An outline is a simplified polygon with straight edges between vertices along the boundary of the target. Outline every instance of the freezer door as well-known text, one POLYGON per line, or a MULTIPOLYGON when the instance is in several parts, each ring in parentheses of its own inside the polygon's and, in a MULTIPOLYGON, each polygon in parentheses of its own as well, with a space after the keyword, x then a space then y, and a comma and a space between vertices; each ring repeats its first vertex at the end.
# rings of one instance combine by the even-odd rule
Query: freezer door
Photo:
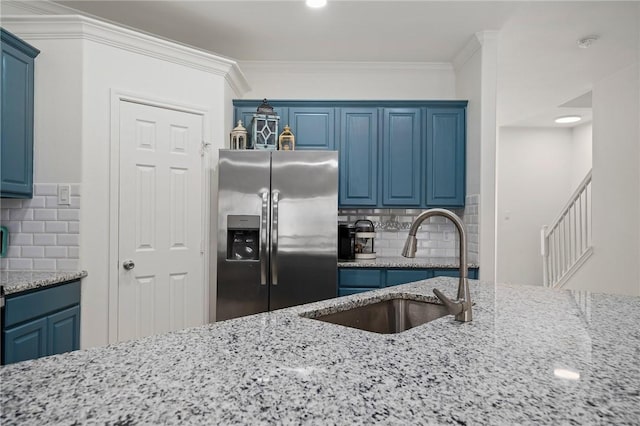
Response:
POLYGON ((217 287, 216 320, 223 320, 266 311, 268 310, 268 294, 269 264, 268 243, 270 200, 270 153, 262 151, 239 151, 221 150, 219 155, 218 194, 217 267, 217 287))
POLYGON ((271 193, 272 209, 270 310, 277 309, 320 300, 336 297, 337 251, 337 214, 338 162, 337 151, 277 151, 272 153, 272 174, 271 193))

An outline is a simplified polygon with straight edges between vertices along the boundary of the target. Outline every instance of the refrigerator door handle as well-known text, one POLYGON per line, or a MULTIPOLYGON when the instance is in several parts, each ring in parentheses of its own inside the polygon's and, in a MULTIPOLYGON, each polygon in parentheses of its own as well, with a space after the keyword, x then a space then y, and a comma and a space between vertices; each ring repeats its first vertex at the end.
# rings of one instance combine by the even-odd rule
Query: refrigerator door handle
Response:
POLYGON ((260 237, 261 241, 260 256, 261 281, 261 285, 266 286, 268 277, 267 269, 268 265, 267 263, 268 255, 268 235, 269 213, 269 192, 267 190, 261 194, 262 199, 261 228, 261 233, 260 237))
POLYGON ((272 226, 271 235, 271 281, 272 285, 278 285, 277 257, 278 251, 278 221, 279 199, 279 191, 272 191, 272 215, 271 222, 272 226))

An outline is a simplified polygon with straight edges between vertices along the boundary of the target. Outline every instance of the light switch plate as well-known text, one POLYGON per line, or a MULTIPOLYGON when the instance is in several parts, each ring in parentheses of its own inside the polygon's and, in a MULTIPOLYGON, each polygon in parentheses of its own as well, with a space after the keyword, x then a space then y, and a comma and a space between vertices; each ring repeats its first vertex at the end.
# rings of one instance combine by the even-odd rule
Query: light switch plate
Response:
POLYGON ((70 185, 68 184, 59 184, 58 187, 58 205, 70 205, 70 185))

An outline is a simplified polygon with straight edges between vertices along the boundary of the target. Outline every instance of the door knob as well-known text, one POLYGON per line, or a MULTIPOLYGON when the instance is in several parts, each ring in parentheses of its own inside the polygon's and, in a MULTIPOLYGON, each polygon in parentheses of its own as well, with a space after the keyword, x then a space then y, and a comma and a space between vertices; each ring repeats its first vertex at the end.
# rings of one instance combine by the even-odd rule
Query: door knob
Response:
POLYGON ((122 265, 125 270, 131 270, 135 267, 135 263, 131 260, 127 260, 123 262, 123 265, 122 265))

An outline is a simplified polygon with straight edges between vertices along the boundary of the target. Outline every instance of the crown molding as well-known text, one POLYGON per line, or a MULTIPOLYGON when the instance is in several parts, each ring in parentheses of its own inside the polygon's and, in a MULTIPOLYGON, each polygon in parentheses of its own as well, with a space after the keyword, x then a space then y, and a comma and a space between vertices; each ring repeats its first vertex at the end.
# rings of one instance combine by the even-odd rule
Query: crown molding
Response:
POLYGON ((338 61, 240 61, 241 68, 247 71, 274 72, 281 72, 285 69, 287 72, 304 73, 335 73, 352 71, 365 72, 377 72, 393 70, 396 71, 411 71, 415 72, 436 71, 452 71, 453 67, 451 63, 421 62, 360 62, 338 61))
POLYGON ((34 15, 30 16, 3 16, 3 25, 26 41, 39 40, 74 39, 90 40, 94 42, 199 70, 224 77, 234 91, 236 95, 240 97, 250 90, 250 86, 235 60, 227 58, 164 39, 95 19, 78 15, 34 15))
POLYGON ((3 0, 4 4, 13 8, 25 11, 35 15, 54 15, 79 13, 76 9, 49 1, 31 1, 21 0, 23 1, 15 0, 3 0))
POLYGON ((454 69, 458 70, 466 64, 473 56, 485 43, 497 40, 499 32, 497 31, 482 31, 474 34, 463 48, 458 52, 453 61, 453 65, 454 69))

